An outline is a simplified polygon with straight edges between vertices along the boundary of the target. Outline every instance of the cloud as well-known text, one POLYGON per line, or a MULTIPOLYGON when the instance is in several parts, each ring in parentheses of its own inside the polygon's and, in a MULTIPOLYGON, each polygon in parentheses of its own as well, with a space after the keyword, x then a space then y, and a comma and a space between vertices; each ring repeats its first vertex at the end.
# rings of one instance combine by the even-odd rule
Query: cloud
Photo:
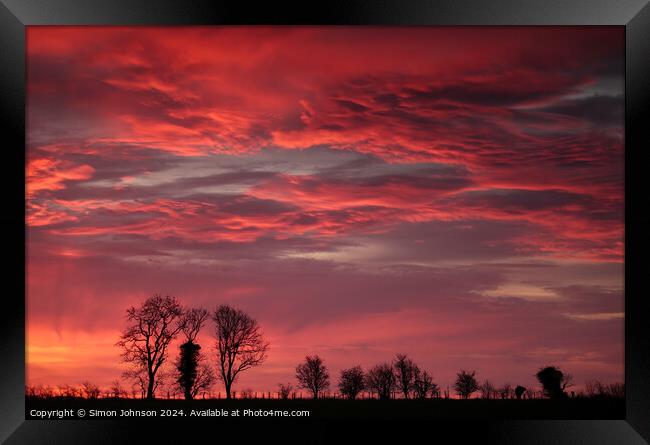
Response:
MULTIPOLYGON (((173 294, 191 306, 233 303, 257 317, 274 345, 268 365, 240 382, 266 391, 285 379, 306 353, 322 352, 334 372, 356 360, 366 367, 400 352, 410 353, 445 385, 461 367, 474 366, 484 378, 531 382, 532 372, 546 360, 554 360, 581 378, 622 378, 623 246, 623 30, 611 28, 526 28, 186 27, 171 33, 166 28, 39 27, 27 29, 28 145, 27 185, 29 380, 46 382, 49 375, 70 384, 82 370, 89 378, 109 382, 119 374, 119 365, 88 369, 87 361, 110 362, 114 334, 123 327, 124 309, 154 292, 173 294)), ((200 341, 212 344, 208 330, 200 341)))
POLYGON ((52 191, 64 189, 66 181, 79 181, 91 178, 95 170, 90 165, 75 165, 70 163, 49 158, 30 159, 27 166, 26 178, 27 182, 27 192, 28 196, 33 195, 42 191, 52 191))

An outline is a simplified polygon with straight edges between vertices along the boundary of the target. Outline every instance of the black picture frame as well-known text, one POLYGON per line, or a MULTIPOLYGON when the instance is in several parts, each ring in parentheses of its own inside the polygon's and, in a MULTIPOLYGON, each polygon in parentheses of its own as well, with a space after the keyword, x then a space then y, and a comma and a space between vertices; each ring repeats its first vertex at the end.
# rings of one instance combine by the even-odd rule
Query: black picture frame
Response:
MULTIPOLYGON (((2 124, 4 167, 1 177, 5 206, 0 215, 4 245, 10 247, 5 256, 5 282, 11 285, 5 293, 0 325, 2 376, 0 380, 0 438, 11 444, 36 443, 126 443, 136 440, 142 425, 123 421, 96 420, 89 422, 24 420, 25 354, 25 152, 25 74, 25 28, 30 25, 211 25, 238 24, 407 25, 607 25, 624 26, 626 35, 625 126, 625 355, 626 407, 625 420, 585 420, 466 422, 461 436, 470 442, 528 444, 588 444, 641 444, 650 442, 650 324, 646 320, 648 313, 647 254, 649 250, 650 204, 648 197, 647 151, 650 138, 650 6, 647 0, 502 0, 498 2, 475 0, 412 0, 407 3, 399 0, 335 0, 301 4, 266 2, 258 4, 246 1, 94 0, 0 0, 0 112, 2 124)), ((441 424, 425 427, 430 431, 445 429, 441 424)), ((214 422, 197 427, 216 428, 214 422)), ((167 429, 163 437, 172 438, 167 429)))

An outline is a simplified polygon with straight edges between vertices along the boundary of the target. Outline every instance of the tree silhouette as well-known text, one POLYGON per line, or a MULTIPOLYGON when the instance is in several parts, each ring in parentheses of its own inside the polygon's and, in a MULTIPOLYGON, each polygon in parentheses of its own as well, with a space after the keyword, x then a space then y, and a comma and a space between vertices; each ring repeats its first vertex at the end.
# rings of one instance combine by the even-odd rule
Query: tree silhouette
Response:
POLYGON ((607 389, 607 393, 609 397, 616 398, 625 398, 625 384, 620 382, 615 382, 607 385, 606 384, 607 389))
POLYGON ((511 399, 514 392, 512 387, 510 383, 505 383, 499 390, 502 399, 511 399))
POLYGON ((140 307, 130 307, 127 311, 127 320, 128 324, 116 345, 124 349, 122 356, 124 361, 133 365, 133 369, 124 375, 137 378, 146 377, 146 398, 151 399, 155 398, 156 376, 160 368, 167 359, 169 345, 176 337, 183 327, 184 323, 183 311, 181 305, 174 297, 155 295, 144 301, 140 307))
POLYGON ((101 392, 98 386, 88 381, 84 381, 81 385, 81 388, 83 396, 84 397, 88 399, 97 399, 99 396, 101 392))
POLYGON ((252 399, 254 398, 253 391, 251 388, 247 388, 240 391, 239 396, 240 399, 252 399))
POLYGON ((299 383, 299 387, 307 390, 311 392, 313 399, 317 399, 322 392, 329 388, 329 375, 325 366, 321 358, 317 355, 313 356, 306 356, 304 363, 300 364, 296 367, 296 377, 299 383))
POLYGON ((190 401, 192 398, 192 388, 196 380, 198 372, 198 365, 201 346, 190 341, 180 345, 180 354, 176 365, 178 372, 177 382, 181 389, 183 390, 185 399, 190 401))
POLYGON ((408 399, 413 386, 415 374, 415 370, 417 367, 413 361, 405 354, 397 354, 394 363, 394 367, 397 383, 404 396, 405 399, 408 399))
POLYGON ((338 386, 341 393, 348 399, 354 400, 357 396, 365 387, 365 377, 362 369, 359 365, 342 371, 341 370, 338 386))
POLYGON ((75 387, 68 384, 65 384, 59 387, 59 393, 60 393, 62 397, 69 398, 74 398, 82 396, 82 391, 78 388, 75 387))
POLYGON ((113 398, 119 398, 126 397, 127 395, 127 391, 121 386, 121 382, 116 379, 111 382, 110 393, 113 398))
MULTIPOLYGON (((177 383, 183 391, 186 400, 191 400, 200 388, 194 388, 198 376, 199 368, 199 363, 202 359, 202 355, 200 351, 201 347, 197 344, 194 341, 208 317, 208 311, 202 308, 188 310, 184 316, 184 321, 182 329, 186 341, 180 347, 180 352, 176 367, 178 372, 177 383)), ((207 371, 204 369, 202 373, 202 387, 212 383, 208 378, 213 376, 211 370, 207 371)))
POLYGON ((496 389, 494 385, 488 380, 485 380, 479 387, 479 389, 481 393, 481 398, 484 399, 489 399, 494 398, 496 393, 496 389))
POLYGON ((536 376, 543 388, 544 395, 549 398, 555 399, 566 398, 567 396, 565 389, 572 386, 572 376, 569 374, 564 374, 558 367, 552 366, 542 367, 537 373, 536 376))
POLYGON ((532 399, 537 398, 537 392, 534 388, 528 387, 526 389, 524 394, 527 399, 532 399))
POLYGON ((587 397, 592 398, 625 398, 625 387, 623 383, 611 383, 609 384, 603 383, 597 380, 591 380, 586 382, 585 383, 585 392, 587 397))
POLYGON ((196 377, 190 389, 190 398, 193 399, 200 393, 204 393, 210 390, 216 380, 216 377, 212 369, 208 364, 204 362, 204 357, 199 355, 199 361, 197 370, 196 377))
MULTIPOLYGON (((144 399, 146 397, 148 385, 148 378, 146 372, 143 368, 134 368, 123 372, 123 377, 127 380, 132 381, 132 389, 135 399, 135 394, 139 394, 141 399, 144 399)), ((160 375, 156 375, 154 381, 153 393, 157 390, 161 383, 160 375)))
POLYGON ((437 393, 438 389, 438 385, 433 382, 433 378, 429 375, 427 371, 422 371, 416 366, 414 367, 413 388, 413 392, 415 397, 419 399, 425 399, 430 392, 433 397, 437 393))
POLYGON ((585 382, 585 390, 586 396, 592 398, 597 397, 601 397, 604 393, 605 387, 601 382, 597 380, 593 381, 590 380, 585 382))
MULTIPOLYGON (((26 395, 30 397, 39 398, 49 399, 54 397, 54 389, 48 385, 45 386, 41 385, 34 386, 26 385, 26 395)), ((83 395, 81 391, 79 391, 78 395, 82 396, 83 395)))
POLYGON ((520 385, 517 385, 514 391, 517 399, 521 399, 525 392, 526 392, 526 388, 520 385))
POLYGON ((392 391, 396 388, 397 380, 392 366, 388 363, 383 363, 375 366, 368 371, 366 375, 366 387, 374 391, 376 391, 380 400, 387 400, 391 398, 392 391))
POLYGON ((240 310, 226 305, 219 305, 212 314, 212 318, 216 326, 217 351, 219 366, 219 377, 224 384, 227 399, 231 399, 231 388, 240 373, 264 362, 269 345, 263 338, 258 323, 247 314, 240 310))
POLYGON ((477 381, 475 377, 476 373, 475 371, 469 372, 462 370, 457 374, 457 378, 454 387, 456 392, 462 399, 466 399, 470 398, 471 394, 479 389, 477 381))
POLYGON ((285 384, 279 383, 278 386, 279 387, 278 394, 281 399, 286 400, 289 398, 293 389, 292 385, 289 383, 285 384))

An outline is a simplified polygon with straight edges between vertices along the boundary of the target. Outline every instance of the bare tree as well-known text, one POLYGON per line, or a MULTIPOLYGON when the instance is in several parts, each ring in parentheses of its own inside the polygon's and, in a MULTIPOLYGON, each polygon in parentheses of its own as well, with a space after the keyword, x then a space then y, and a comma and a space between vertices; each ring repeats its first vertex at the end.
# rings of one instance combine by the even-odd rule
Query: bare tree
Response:
POLYGON ((590 380, 585 382, 585 390, 586 396, 591 398, 596 397, 601 394, 603 390, 603 386, 601 382, 596 380, 592 381, 590 380))
POLYGON ((241 399, 253 399, 254 397, 253 391, 251 388, 248 388, 241 390, 239 394, 241 399))
POLYGON ((329 375, 327 369, 322 360, 317 354, 313 356, 306 356, 305 362, 296 366, 296 376, 298 383, 298 387, 310 391, 313 399, 317 399, 322 392, 329 388, 329 375))
POLYGON ((240 373, 263 363, 266 358, 266 354, 270 345, 263 339, 260 328, 257 322, 244 312, 226 305, 222 305, 216 308, 212 316, 216 326, 217 351, 219 364, 219 377, 225 385, 227 399, 231 399, 231 388, 240 373))
POLYGON ((616 383, 611 383, 607 385, 609 398, 610 397, 615 398, 625 398, 625 384, 621 382, 614 382, 616 383))
POLYGON ((35 386, 26 386, 26 392, 27 396, 31 397, 49 399, 54 397, 55 393, 54 388, 48 385, 45 386, 41 385, 35 386))
POLYGON ((614 383, 608 384, 595 380, 585 382, 585 395, 590 398, 624 398, 625 394, 625 387, 623 383, 614 383))
POLYGON ((354 400, 357 396, 365 387, 365 378, 363 370, 359 365, 348 369, 341 370, 338 385, 340 391, 342 395, 349 399, 354 400))
POLYGON ((427 371, 421 371, 416 365, 414 368, 413 388, 414 396, 419 399, 425 399, 430 392, 432 397, 437 393, 438 389, 438 385, 434 383, 432 378, 427 371))
POLYGON ((193 399, 200 393, 204 394, 209 391, 216 381, 216 377, 211 367, 201 359, 198 365, 196 377, 190 389, 191 400, 193 399))
MULTIPOLYGON (((183 392, 185 399, 190 400, 194 397, 193 391, 199 370, 199 363, 203 357, 200 351, 201 346, 194 342, 201 329, 208 318, 208 311, 202 308, 188 310, 185 314, 181 329, 185 337, 185 341, 180 347, 180 353, 176 363, 177 375, 176 381, 183 392)), ((203 377, 209 375, 204 372, 203 377)))
POLYGON ((41 387, 41 397, 46 398, 52 398, 55 396, 54 389, 53 387, 49 385, 44 385, 46 386, 41 387))
POLYGON ((82 396, 81 391, 79 388, 72 386, 68 384, 66 384, 59 387, 59 392, 62 397, 69 398, 73 398, 80 397, 82 396))
POLYGON ((457 374, 457 378, 454 387, 456 392, 461 398, 466 399, 470 398, 472 393, 478 390, 479 388, 477 381, 475 377, 476 373, 475 371, 469 372, 462 370, 457 374))
POLYGON ((496 389, 494 385, 488 380, 487 379, 479 386, 479 390, 481 394, 481 398, 484 399, 490 399, 494 398, 496 393, 496 389))
POLYGON ((96 385, 88 381, 84 381, 81 386, 82 388, 82 392, 84 397, 88 399, 97 399, 101 393, 100 388, 96 385))
POLYGON ((387 400, 391 398, 392 391, 396 388, 397 380, 392 366, 388 363, 383 363, 375 366, 368 371, 366 375, 366 386, 372 391, 376 391, 380 400, 387 400))
POLYGON ((415 375, 416 364, 405 354, 397 354, 393 365, 398 385, 403 394, 405 399, 408 399, 413 386, 413 383, 415 375))
POLYGON ((511 399, 514 393, 514 391, 511 384, 509 383, 505 383, 498 391, 502 399, 511 399))
POLYGON ((27 397, 37 397, 38 391, 36 386, 32 385, 25 385, 25 393, 27 397))
POLYGON ((293 389, 292 385, 289 383, 285 384, 279 383, 278 385, 279 389, 278 391, 278 395, 281 399, 286 400, 289 398, 293 389))
POLYGON ((121 383, 118 379, 114 379, 111 383, 110 391, 109 392, 111 397, 115 398, 119 398, 126 397, 127 393, 127 391, 122 387, 121 383))
POLYGON ((116 345, 124 349, 122 356, 124 361, 133 365, 136 370, 142 370, 146 372, 147 383, 146 398, 151 399, 155 398, 156 375, 163 364, 167 359, 169 345, 174 339, 184 326, 183 310, 180 304, 174 297, 155 295, 144 301, 140 307, 130 307, 127 311, 127 326, 116 345))

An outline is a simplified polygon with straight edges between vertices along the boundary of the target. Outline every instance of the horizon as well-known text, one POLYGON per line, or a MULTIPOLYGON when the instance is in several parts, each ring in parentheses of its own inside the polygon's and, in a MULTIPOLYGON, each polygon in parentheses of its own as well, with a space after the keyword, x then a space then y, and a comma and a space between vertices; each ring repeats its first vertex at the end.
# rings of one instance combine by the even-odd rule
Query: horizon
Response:
MULTIPOLYGON (((125 325, 126 308, 156 293, 177 297, 187 307, 233 305, 255 318, 271 346, 265 363, 242 374, 233 390, 277 391, 277 383, 295 383, 295 367, 307 355, 319 354, 328 366, 333 389, 341 369, 359 365, 366 369, 406 352, 444 389, 461 369, 476 370, 478 381, 538 387, 534 374, 542 366, 555 365, 573 376, 577 389, 590 380, 624 383, 624 97, 624 30, 610 27, 198 27, 27 27, 27 277, 26 372, 28 385, 78 385, 85 379, 105 388, 126 369, 114 344, 125 325)), ((216 366, 211 321, 197 340, 216 366)), ((179 350, 175 341, 170 363, 179 350)))

